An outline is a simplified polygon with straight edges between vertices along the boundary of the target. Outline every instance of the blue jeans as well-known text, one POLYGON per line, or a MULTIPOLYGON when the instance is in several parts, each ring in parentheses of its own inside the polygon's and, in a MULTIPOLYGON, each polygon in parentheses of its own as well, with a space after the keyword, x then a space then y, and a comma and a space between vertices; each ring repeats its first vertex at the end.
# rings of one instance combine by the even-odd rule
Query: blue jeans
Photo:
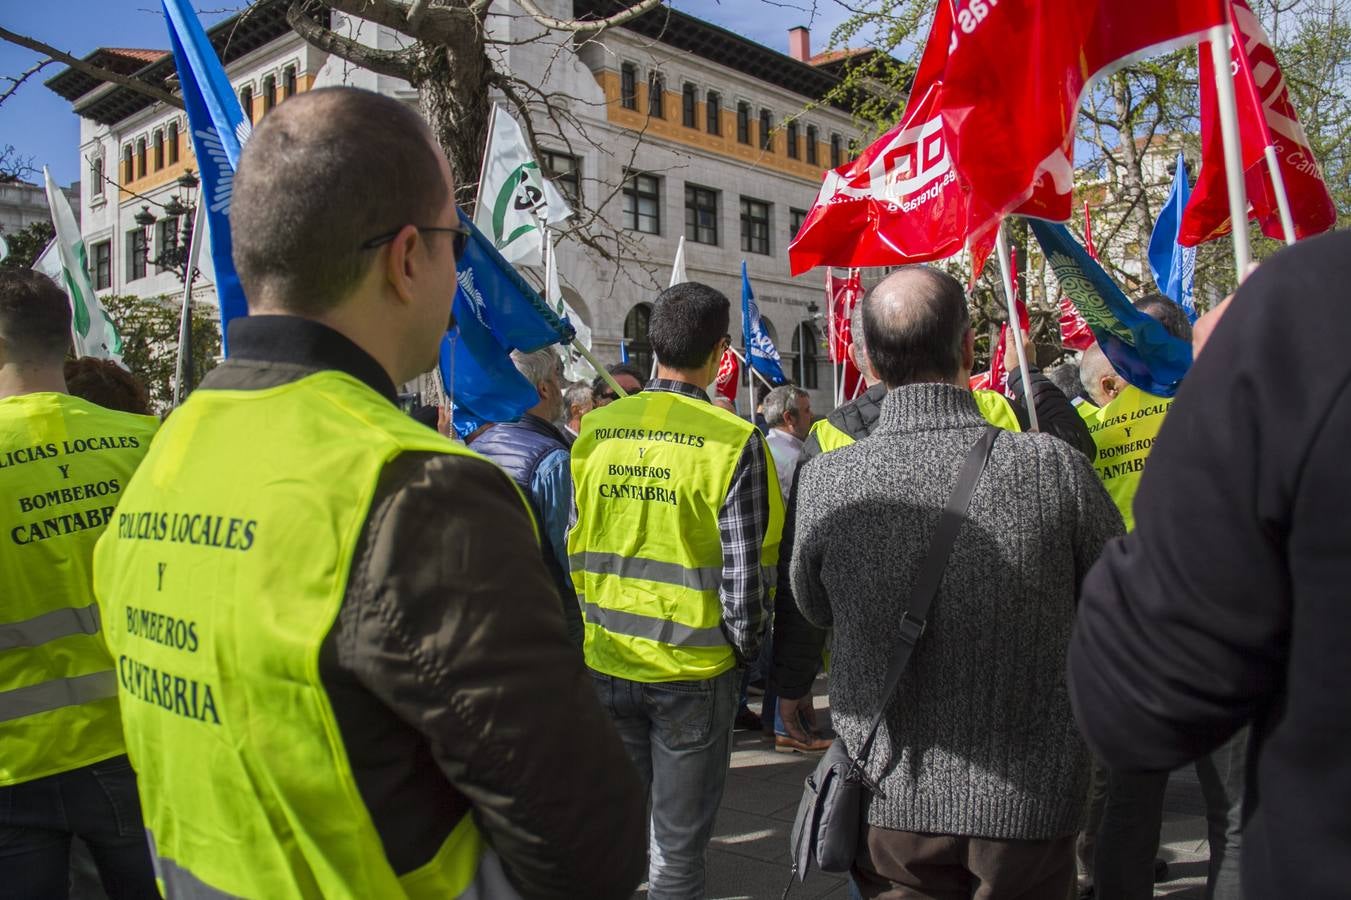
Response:
POLYGON ((118 756, 89 766, 19 784, 0 787, 0 894, 37 900, 64 900, 68 897, 72 835, 78 835, 87 845, 110 900, 159 897, 137 795, 136 776, 126 756, 118 756))
MULTIPOLYGON (((1169 773, 1131 773, 1109 772, 1106 801, 1093 855, 1094 882, 1099 900, 1139 900, 1153 896, 1153 861, 1158 851, 1163 809, 1169 773)), ((1208 900, 1240 900, 1239 872, 1243 794, 1248 728, 1244 728, 1222 747, 1195 762, 1198 780, 1205 800, 1210 854, 1208 876, 1204 897, 1208 900)))
POLYGON ((601 705, 609 712, 628 753, 649 791, 650 808, 648 899, 653 900, 687 900, 705 896, 705 854, 723 791, 730 759, 732 731, 741 674, 734 668, 710 680, 655 683, 643 683, 591 672, 601 705))

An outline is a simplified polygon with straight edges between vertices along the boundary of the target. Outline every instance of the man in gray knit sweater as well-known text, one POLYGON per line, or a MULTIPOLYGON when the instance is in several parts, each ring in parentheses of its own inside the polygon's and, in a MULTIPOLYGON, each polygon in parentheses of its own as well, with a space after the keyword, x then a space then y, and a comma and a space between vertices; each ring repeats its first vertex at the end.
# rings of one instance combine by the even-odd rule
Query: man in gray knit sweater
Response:
POLYGON ((1065 658, 1080 582, 1108 539, 1123 532, 1121 518, 1083 454, 1047 434, 999 434, 932 605, 926 630, 894 697, 879 697, 915 577, 965 456, 985 425, 966 385, 973 360, 973 337, 961 284, 935 269, 908 266, 885 279, 864 301, 864 327, 869 360, 888 388, 877 427, 867 439, 813 460, 801 469, 791 584, 803 614, 818 626, 834 628, 830 693, 834 727, 850 749, 858 749, 878 704, 888 698, 887 711, 866 767, 881 789, 869 799, 853 876, 864 897, 1065 898, 1075 883, 1074 843, 1084 806, 1089 760, 1071 712, 1065 681, 1065 658))

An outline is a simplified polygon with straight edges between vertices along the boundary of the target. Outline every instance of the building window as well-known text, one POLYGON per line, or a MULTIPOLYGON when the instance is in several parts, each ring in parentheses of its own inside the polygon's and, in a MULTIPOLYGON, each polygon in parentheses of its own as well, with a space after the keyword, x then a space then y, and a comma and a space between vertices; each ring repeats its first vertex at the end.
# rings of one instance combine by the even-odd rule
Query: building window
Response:
POLYGON ((637 74, 637 67, 631 63, 622 63, 621 68, 621 82, 620 97, 623 108, 636 111, 637 105, 637 88, 636 84, 637 74))
POLYGON ((651 117, 659 119, 664 118, 664 103, 665 85, 664 76, 656 72, 651 72, 648 78, 648 112, 651 117))
POLYGON ((711 189, 687 184, 685 190, 686 238, 694 242, 714 245, 718 245, 718 192, 711 189))
POLYGON ((145 229, 139 227, 127 232, 126 241, 127 252, 126 269, 129 281, 134 281, 146 277, 147 251, 147 235, 145 229))
POLYGON ((274 76, 269 75, 263 79, 262 83, 263 101, 263 109, 264 115, 274 107, 276 100, 276 81, 274 76))
POLYGON ((164 141, 164 135, 163 131, 157 129, 153 134, 153 154, 154 170, 159 172, 164 166, 165 152, 164 141))
POLYGON ((746 144, 751 144, 750 131, 750 119, 751 115, 749 103, 743 102, 737 103, 737 139, 739 143, 746 144))
MULTIPOLYGON (((179 231, 179 222, 177 217, 163 217, 156 224, 156 242, 159 258, 173 253, 177 250, 179 231)), ((157 267, 158 272, 172 271, 171 267, 162 265, 157 267)))
POLYGON ((684 83, 682 93, 682 124, 686 127, 697 128, 697 111, 696 90, 694 84, 684 83))
POLYGON ((706 130, 709 135, 721 135, 720 114, 720 96, 717 92, 709 91, 706 95, 706 130))
POLYGON ((294 95, 297 90, 297 78, 296 67, 293 65, 286 67, 283 71, 283 98, 288 98, 294 95))
POLYGON ((772 143, 772 136, 773 124, 772 115, 770 111, 766 109, 760 109, 759 124, 760 150, 772 152, 773 148, 772 143))
POLYGON ((147 143, 145 138, 139 138, 136 143, 136 178, 143 178, 147 173, 147 143))
POLYGON ((624 325, 624 340, 629 352, 629 363, 645 374, 652 371, 653 355, 649 337, 651 306, 646 303, 639 303, 627 314, 624 325))
POLYGON ((799 125, 795 122, 790 122, 786 128, 786 149, 788 157, 792 159, 800 159, 799 136, 799 125))
POLYGON ((813 125, 808 125, 806 129, 806 161, 812 165, 819 165, 818 146, 819 137, 817 127, 813 125))
POLYGON ((179 160, 179 126, 177 121, 170 123, 168 131, 168 159, 170 165, 177 164, 179 160))
POLYGON ((623 190, 625 227, 631 230, 652 234, 660 234, 660 180, 655 176, 641 173, 631 172, 627 175, 623 190))
POLYGON ((122 179, 123 183, 129 183, 134 179, 133 156, 132 145, 128 144, 123 146, 122 179))
POLYGON ((770 253, 769 233, 770 221, 770 208, 767 202, 742 197, 740 202, 741 212, 741 248, 743 252, 751 252, 766 255, 770 253))
POLYGON ((542 150, 544 171, 574 207, 581 207, 580 176, 580 164, 577 157, 565 153, 546 150, 542 150))
POLYGON ((795 237, 800 231, 807 215, 805 210, 790 208, 790 236, 795 237))
POLYGON ((841 153, 841 138, 839 134, 832 133, 830 140, 830 164, 832 168, 837 168, 842 164, 841 153))
POLYGON ((111 287, 111 241, 103 241, 93 245, 92 250, 93 270, 92 274, 95 290, 102 290, 111 287))
POLYGON ((793 380, 800 387, 810 390, 818 388, 818 358, 817 354, 818 338, 811 324, 803 322, 795 330, 792 347, 795 354, 793 380))
POLYGON ((251 86, 244 86, 239 93, 239 99, 245 120, 252 122, 253 118, 253 90, 251 86))
POLYGON ((91 196, 101 198, 104 194, 104 161, 101 156, 92 160, 91 165, 91 196))

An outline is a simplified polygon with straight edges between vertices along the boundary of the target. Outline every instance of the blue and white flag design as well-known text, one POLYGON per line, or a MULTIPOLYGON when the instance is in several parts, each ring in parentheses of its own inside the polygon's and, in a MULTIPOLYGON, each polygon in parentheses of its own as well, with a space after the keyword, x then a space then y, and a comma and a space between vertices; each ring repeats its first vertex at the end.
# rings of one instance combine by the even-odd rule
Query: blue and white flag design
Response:
POLYGON ((627 345, 626 339, 621 338, 619 351, 621 364, 630 364, 630 357, 627 345))
POLYGON ((512 350, 531 352, 553 344, 570 342, 576 333, 568 319, 559 317, 460 210, 460 224, 472 232, 458 263, 457 289, 453 303, 454 325, 443 340, 440 355, 440 371, 446 392, 454 401, 457 426, 462 416, 486 422, 513 421, 539 402, 538 390, 516 369, 509 356, 512 350))
POLYGON ((211 253, 220 308, 223 352, 228 353, 227 337, 229 320, 247 314, 247 304, 232 260, 230 227, 228 215, 234 177, 242 147, 251 133, 252 125, 245 117, 218 56, 188 0, 161 0, 202 183, 201 202, 206 204, 211 253))
POLYGON ((743 338, 748 363, 774 385, 786 383, 787 379, 782 370, 780 356, 772 340, 764 329, 759 310, 748 277, 746 263, 742 260, 742 276, 743 338))
POLYGON ((1090 327, 1104 353, 1117 371, 1131 384, 1148 393, 1163 397, 1174 396, 1192 361, 1192 344, 1172 336, 1159 321, 1136 309, 1122 291, 1062 225, 1029 218, 1028 222, 1060 284, 1062 291, 1073 303, 1090 327))
POLYGON ((1156 221, 1149 244, 1148 256, 1152 272, 1161 293, 1175 301, 1184 309, 1190 321, 1195 321, 1197 317, 1194 299, 1194 281, 1196 248, 1179 245, 1178 239, 1183 213, 1188 203, 1189 187, 1184 157, 1180 151, 1177 158, 1174 180, 1169 196, 1156 221))

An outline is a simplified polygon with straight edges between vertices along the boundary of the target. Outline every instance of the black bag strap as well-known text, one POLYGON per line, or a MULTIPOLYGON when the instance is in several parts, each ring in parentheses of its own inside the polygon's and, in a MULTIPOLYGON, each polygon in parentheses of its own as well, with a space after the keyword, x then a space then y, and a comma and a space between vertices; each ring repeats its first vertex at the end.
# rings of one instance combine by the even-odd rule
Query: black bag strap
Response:
POLYGON ((896 690, 919 639, 926 627, 928 612, 944 574, 959 530, 964 521, 974 489, 985 467, 999 429, 988 424, 967 455, 929 546, 928 553, 915 582, 910 603, 901 619, 901 638, 889 666, 878 709, 864 742, 854 758, 856 767, 862 770, 888 704, 896 690))

